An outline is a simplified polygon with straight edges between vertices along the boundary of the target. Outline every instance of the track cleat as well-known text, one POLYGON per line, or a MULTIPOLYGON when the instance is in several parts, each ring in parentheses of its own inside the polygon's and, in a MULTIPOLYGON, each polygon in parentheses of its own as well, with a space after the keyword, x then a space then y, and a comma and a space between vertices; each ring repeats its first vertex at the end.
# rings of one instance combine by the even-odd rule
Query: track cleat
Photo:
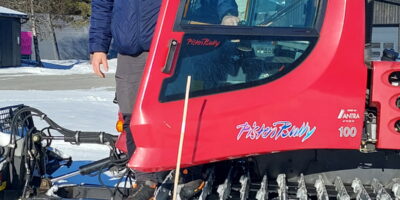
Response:
POLYGON ((353 188, 353 191, 356 195, 356 200, 371 200, 371 198, 363 185, 360 179, 356 178, 352 181, 351 187, 353 188))
POLYGON ((287 200, 289 199, 288 194, 288 188, 286 180, 286 174, 279 174, 277 178, 277 182, 279 187, 278 190, 278 196, 279 194, 278 199, 281 200, 287 200))
POLYGON ((304 175, 302 174, 300 174, 300 179, 298 181, 298 188, 296 193, 296 197, 300 200, 307 200, 308 198, 308 194, 305 182, 304 175))
POLYGON ((180 196, 182 200, 190 199, 191 198, 200 192, 204 188, 205 184, 204 180, 198 179, 184 184, 180 192, 180 196))

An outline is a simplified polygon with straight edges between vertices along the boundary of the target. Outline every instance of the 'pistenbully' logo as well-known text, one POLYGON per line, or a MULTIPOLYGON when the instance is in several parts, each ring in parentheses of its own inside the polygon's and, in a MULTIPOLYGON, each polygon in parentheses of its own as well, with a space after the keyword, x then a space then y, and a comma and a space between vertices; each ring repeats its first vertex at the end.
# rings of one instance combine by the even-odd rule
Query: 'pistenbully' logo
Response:
POLYGON ((278 121, 273 123, 273 124, 269 126, 265 124, 259 125, 254 121, 252 126, 247 122, 237 125, 236 128, 240 130, 237 135, 237 140, 244 139, 254 140, 265 139, 270 139, 277 140, 281 138, 283 139, 288 138, 301 138, 301 142, 304 142, 312 136, 315 132, 317 128, 310 126, 309 122, 303 122, 301 126, 294 126, 291 122, 287 121, 278 121))

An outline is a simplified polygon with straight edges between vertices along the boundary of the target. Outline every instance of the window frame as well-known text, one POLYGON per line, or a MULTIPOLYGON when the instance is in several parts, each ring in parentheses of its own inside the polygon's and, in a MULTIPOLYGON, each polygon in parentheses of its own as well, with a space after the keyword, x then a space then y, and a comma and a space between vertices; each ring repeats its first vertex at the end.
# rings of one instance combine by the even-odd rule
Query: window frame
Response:
MULTIPOLYGON (((255 81, 232 85, 225 87, 206 90, 192 91, 190 93, 190 97, 198 97, 236 91, 249 88, 263 85, 272 82, 285 76, 295 69, 305 60, 314 48, 318 41, 320 32, 323 24, 327 4, 327 0, 320 0, 316 15, 317 15, 312 28, 284 27, 236 26, 208 25, 181 24, 181 22, 185 6, 186 0, 181 0, 176 17, 173 29, 176 32, 184 32, 184 39, 186 35, 225 35, 229 37, 240 36, 249 36, 249 38, 259 38, 268 39, 272 41, 309 41, 309 46, 299 58, 289 65, 293 67, 288 68, 283 72, 273 76, 255 81)), ((163 80, 159 96, 159 102, 164 103, 182 100, 184 98, 184 94, 178 94, 166 96, 165 94, 167 87, 170 82, 175 81, 174 77, 177 67, 181 61, 179 56, 174 68, 174 73, 169 77, 163 80)), ((180 52, 182 48, 181 43, 179 49, 180 52)))
POLYGON ((272 27, 250 26, 233 26, 213 25, 215 24, 207 25, 181 24, 183 15, 184 13, 185 5, 188 0, 180 0, 180 3, 174 24, 173 31, 178 32, 183 32, 191 34, 207 34, 230 35, 253 35, 272 36, 281 35, 279 36, 308 37, 318 37, 323 23, 327 5, 327 0, 320 0, 317 10, 316 14, 317 16, 314 22, 314 27, 310 28, 286 27, 272 27))

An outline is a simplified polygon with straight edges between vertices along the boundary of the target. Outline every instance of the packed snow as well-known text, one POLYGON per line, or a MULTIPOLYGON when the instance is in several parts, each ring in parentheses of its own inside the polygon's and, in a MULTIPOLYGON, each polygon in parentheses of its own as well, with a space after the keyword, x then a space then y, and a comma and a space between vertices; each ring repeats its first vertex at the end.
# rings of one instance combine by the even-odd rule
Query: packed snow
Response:
MULTIPOLYGON (((55 69, 51 69, 44 67, 37 67, 30 65, 23 66, 17 67, 4 68, 0 68, 0 75, 14 76, 35 75, 40 75, 44 76, 49 75, 64 75, 83 74, 87 74, 92 73, 92 69, 89 61, 85 60, 42 60, 42 62, 46 64, 46 63, 54 65, 64 66, 70 68, 66 70, 55 69)), ((115 73, 116 69, 117 59, 112 59, 108 61, 109 66, 109 70, 105 74, 111 74, 115 73)))
MULTIPOLYGON (((47 91, 1 91, 0 100, 0 107, 4 107, 12 105, 23 104, 36 108, 47 114, 47 116, 60 125, 71 130, 92 131, 102 131, 116 135, 115 125, 117 118, 118 107, 112 103, 114 96, 114 92, 107 91, 99 89, 93 89, 91 90, 47 91)), ((78 146, 58 141, 54 141, 53 146, 61 150, 68 155, 72 155, 74 160, 95 160, 107 157, 108 148, 102 145, 92 145, 86 144, 78 146), (79 153, 75 152, 79 149, 79 153)), ((45 124, 40 122, 40 119, 34 120, 38 127, 45 124)))
POLYGON ((34 91, 30 90, 22 91, 1 91, 0 103, 0 107, 4 107, 19 104, 24 104, 38 109, 45 113, 56 122, 65 127, 72 129, 92 130, 96 129, 111 133, 115 131, 115 123, 117 116, 118 107, 112 103, 114 96, 114 92, 97 89, 90 90, 78 90, 56 91, 34 91))
MULTIPOLYGON (((71 130, 90 131, 101 131, 113 134, 118 134, 115 129, 115 124, 117 120, 118 106, 112 103, 115 94, 114 91, 104 87, 102 88, 96 88, 85 90, 63 90, 63 87, 56 90, 49 91, 39 90, 32 90, 28 88, 25 90, 0 90, 0 108, 13 105, 22 104, 36 108, 47 114, 51 119, 60 125, 71 130)), ((49 69, 32 66, 26 66, 10 68, 0 68, 0 80, 6 83, 7 77, 16 76, 21 76, 21 80, 26 76, 38 75, 42 76, 55 75, 63 75, 68 76, 76 74, 86 74, 90 75, 92 71, 89 61, 66 60, 60 61, 56 61, 42 60, 45 62, 58 65, 72 65, 72 68, 67 70, 53 69, 49 69)), ((102 145, 83 144, 79 146, 73 145, 59 141, 54 141, 53 146, 59 149, 65 153, 72 156, 74 160, 97 160, 108 156, 109 148, 102 145)), ((116 64, 116 59, 109 60, 109 68, 108 74, 115 74, 116 64)), ((34 121, 39 127, 45 124, 38 119, 34 121)))
MULTIPOLYGON (((118 134, 115 128, 118 112, 118 106, 112 102, 115 94, 112 86, 106 87, 102 86, 89 89, 77 89, 65 90, 65 88, 55 86, 54 90, 32 90, 30 87, 19 90, 0 90, 0 108, 3 107, 21 104, 36 108, 47 114, 48 117, 58 124, 70 130, 89 131, 101 131, 116 135, 118 134)), ((20 67, 6 68, 0 68, 0 84, 6 84, 11 77, 19 79, 25 83, 29 81, 28 76, 43 76, 38 80, 42 80, 47 84, 52 84, 53 79, 45 78, 57 75, 65 76, 65 84, 69 84, 69 81, 74 79, 74 75, 86 75, 89 77, 93 76, 91 67, 89 61, 73 60, 63 60, 59 61, 47 60, 43 60, 45 67, 37 67, 28 65, 24 65, 20 67), (65 69, 52 69, 46 68, 46 65, 59 66, 65 69)), ((53 174, 54 177, 60 176, 78 169, 80 165, 86 164, 109 156, 109 147, 103 145, 89 144, 74 145, 60 141, 52 141, 52 147, 60 150, 63 154, 71 156, 74 162, 71 167, 63 167, 53 174)), ((99 184, 97 177, 81 176, 76 176, 60 182, 78 184, 82 183, 95 184, 99 184)), ((109 69, 105 76, 112 77, 116 69, 116 58, 109 61, 109 69)), ((111 181, 107 174, 103 174, 101 178, 109 185, 115 185, 115 180, 111 181)), ((39 129, 46 125, 41 119, 35 118, 34 123, 39 129)), ((87 78, 88 83, 94 79, 87 78)))

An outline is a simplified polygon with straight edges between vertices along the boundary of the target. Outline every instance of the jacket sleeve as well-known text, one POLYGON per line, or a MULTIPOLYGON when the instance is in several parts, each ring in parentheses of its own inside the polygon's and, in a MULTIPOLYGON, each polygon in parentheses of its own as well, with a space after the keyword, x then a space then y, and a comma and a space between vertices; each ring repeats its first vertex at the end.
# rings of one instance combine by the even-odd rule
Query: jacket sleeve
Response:
POLYGON ((218 14, 221 20, 225 15, 229 14, 234 16, 238 16, 238 7, 235 0, 218 0, 217 11, 218 9, 218 14))
POLYGON ((114 2, 114 0, 92 0, 92 13, 90 21, 89 38, 89 51, 91 54, 95 52, 108 52, 112 37, 111 30, 111 23, 112 13, 114 2))

